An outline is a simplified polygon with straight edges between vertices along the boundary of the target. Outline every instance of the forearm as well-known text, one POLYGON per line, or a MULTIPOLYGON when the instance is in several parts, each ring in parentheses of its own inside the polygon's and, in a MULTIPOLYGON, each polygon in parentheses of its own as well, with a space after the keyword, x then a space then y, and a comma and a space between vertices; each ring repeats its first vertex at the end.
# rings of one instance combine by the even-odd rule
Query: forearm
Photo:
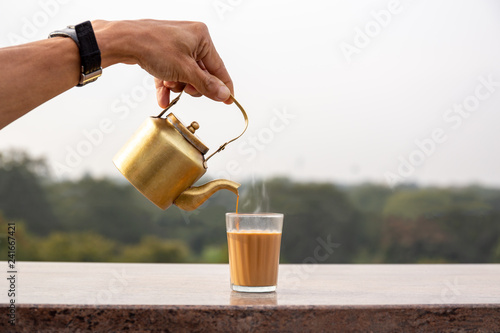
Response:
POLYGON ((70 39, 56 38, 57 39, 44 40, 23 45, 0 49, 0 129, 39 105, 78 84, 80 58, 76 44, 70 39))
MULTIPOLYGON (((78 48, 74 41, 69 38, 58 37, 26 44, 0 49, 0 129, 27 113, 38 106, 78 84, 80 76, 80 57, 78 48)), ((102 66, 106 67, 122 60, 117 54, 114 34, 119 35, 110 28, 111 24, 101 21, 96 24, 96 37, 101 50, 102 66)))

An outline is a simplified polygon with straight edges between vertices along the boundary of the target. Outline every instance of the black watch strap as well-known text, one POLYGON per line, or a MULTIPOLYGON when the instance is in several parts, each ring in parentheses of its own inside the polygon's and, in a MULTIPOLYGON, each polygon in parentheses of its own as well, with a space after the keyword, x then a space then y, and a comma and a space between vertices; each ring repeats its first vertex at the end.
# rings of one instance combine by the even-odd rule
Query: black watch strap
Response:
POLYGON ((86 21, 74 26, 69 26, 63 30, 55 31, 49 34, 49 38, 54 37, 68 37, 74 40, 79 49, 81 64, 81 73, 79 82, 76 86, 83 86, 88 83, 96 81, 98 77, 100 77, 102 73, 101 62, 101 55, 95 36, 92 26, 90 21, 86 21))
POLYGON ((101 63, 101 55, 95 36, 92 26, 90 21, 86 21, 75 26, 75 30, 80 44, 80 52, 82 71, 82 75, 78 86, 82 86, 88 83, 93 82, 102 74, 101 63))

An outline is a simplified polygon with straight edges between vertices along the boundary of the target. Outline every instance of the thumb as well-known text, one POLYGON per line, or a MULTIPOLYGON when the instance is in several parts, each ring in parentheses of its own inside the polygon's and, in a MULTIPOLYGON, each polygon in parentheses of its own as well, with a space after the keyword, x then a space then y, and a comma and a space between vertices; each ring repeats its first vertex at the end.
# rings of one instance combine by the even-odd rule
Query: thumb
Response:
POLYGON ((195 68, 190 78, 191 79, 189 83, 195 87, 197 91, 211 99, 218 101, 227 101, 230 97, 230 91, 228 87, 218 78, 207 71, 202 69, 197 64, 193 67, 195 68))
POLYGON ((170 90, 162 84, 162 85, 158 87, 157 85, 156 90, 156 95, 158 104, 161 108, 165 108, 169 105, 170 101, 170 90))

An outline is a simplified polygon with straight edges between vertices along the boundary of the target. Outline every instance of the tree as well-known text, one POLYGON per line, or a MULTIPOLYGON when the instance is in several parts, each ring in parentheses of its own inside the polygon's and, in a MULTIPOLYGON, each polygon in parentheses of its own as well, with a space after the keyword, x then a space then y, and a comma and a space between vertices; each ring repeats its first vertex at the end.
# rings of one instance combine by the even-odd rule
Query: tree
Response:
POLYGON ((143 234, 155 232, 156 225, 153 221, 152 208, 157 209, 129 184, 119 184, 108 179, 95 179, 88 176, 78 181, 72 182, 53 183, 49 188, 51 201, 56 208, 57 215, 67 230, 91 231, 121 242, 133 243, 139 241, 143 234))
POLYGON ((86 262, 101 262, 110 261, 117 255, 117 244, 113 241, 93 232, 73 232, 69 233, 55 232, 45 239, 40 244, 40 260, 47 261, 63 261, 86 262))
POLYGON ((141 262, 160 263, 181 263, 190 261, 190 254, 188 249, 184 242, 177 240, 167 240, 159 238, 155 236, 144 236, 138 244, 134 245, 129 245, 124 248, 122 253, 118 260, 128 262, 136 262, 143 263, 141 262))
POLYGON ((53 212, 52 208, 47 198, 43 185, 48 180, 48 169, 46 163, 43 159, 35 159, 30 157, 25 153, 17 151, 11 151, 7 153, 0 153, 0 209, 8 220, 22 220, 30 231, 38 235, 47 235, 50 231, 60 229, 60 224, 53 212))
MULTIPOLYGON (((424 261, 469 262, 488 262, 492 260, 494 249, 500 237, 500 212, 496 211, 484 198, 482 191, 469 188, 455 188, 445 189, 427 188, 400 191, 390 197, 384 210, 384 221, 381 244, 387 262, 420 262, 424 261)), ((488 193, 488 197, 496 197, 492 193, 488 193)))

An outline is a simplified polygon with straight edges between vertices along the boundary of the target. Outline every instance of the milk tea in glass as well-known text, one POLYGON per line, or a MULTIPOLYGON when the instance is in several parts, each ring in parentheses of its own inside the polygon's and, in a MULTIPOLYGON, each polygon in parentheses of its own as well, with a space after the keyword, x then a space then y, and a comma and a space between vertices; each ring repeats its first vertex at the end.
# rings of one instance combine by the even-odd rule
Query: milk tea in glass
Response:
POLYGON ((228 244, 231 285, 231 290, 242 292, 271 292, 276 290, 277 284, 279 260, 283 220, 283 214, 275 213, 246 214, 226 213, 226 225, 228 244))

